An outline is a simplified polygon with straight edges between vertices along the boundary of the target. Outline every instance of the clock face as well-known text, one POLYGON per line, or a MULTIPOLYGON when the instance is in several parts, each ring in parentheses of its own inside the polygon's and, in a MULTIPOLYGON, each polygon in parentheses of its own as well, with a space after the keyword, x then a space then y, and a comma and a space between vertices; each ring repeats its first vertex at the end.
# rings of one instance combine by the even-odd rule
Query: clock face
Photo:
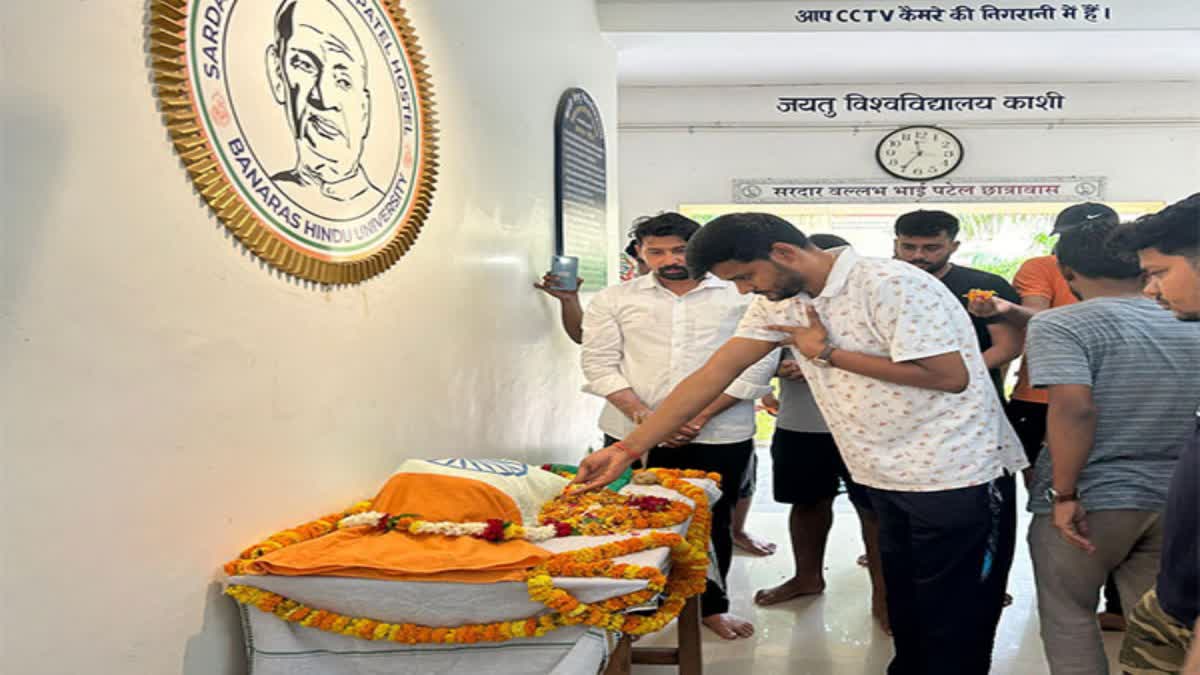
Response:
POLYGON ((893 131, 882 139, 876 149, 877 161, 885 171, 895 177, 907 180, 924 181, 936 179, 947 175, 957 168, 963 158, 963 146, 955 136, 940 128, 928 126, 910 126, 893 131))

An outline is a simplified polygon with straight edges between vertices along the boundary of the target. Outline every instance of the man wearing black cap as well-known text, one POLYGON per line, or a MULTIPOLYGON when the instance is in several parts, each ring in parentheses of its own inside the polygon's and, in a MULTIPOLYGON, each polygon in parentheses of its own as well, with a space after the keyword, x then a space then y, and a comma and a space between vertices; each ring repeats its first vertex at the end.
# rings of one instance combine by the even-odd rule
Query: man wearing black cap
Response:
MULTIPOLYGON (((1022 299, 1019 305, 995 297, 970 303, 968 309, 974 316, 992 318, 999 317, 1023 329, 1034 315, 1044 310, 1070 305, 1079 302, 1061 272, 1055 254, 1028 259, 1019 269, 1013 279, 1013 284, 1022 299)), ((1033 467, 1043 446, 1047 425, 1048 393, 1043 389, 1035 389, 1030 383, 1027 359, 1022 359, 1016 386, 1006 406, 1006 413, 1021 441, 1031 466, 1026 472, 1026 485, 1032 478, 1033 467)), ((1057 235, 1085 224, 1099 224, 1114 226, 1120 221, 1117 212, 1102 203, 1086 202, 1068 207, 1057 215, 1051 234, 1057 235)), ((1114 581, 1110 578, 1104 587, 1105 611, 1100 614, 1101 625, 1106 630, 1124 630, 1123 611, 1114 581)))
MULTIPOLYGON (((1021 304, 1016 304, 999 297, 973 301, 968 306, 968 311, 976 317, 999 318, 1023 329, 1034 315, 1043 310, 1070 305, 1078 301, 1060 271, 1057 258, 1053 255, 1030 258, 1022 264, 1013 279, 1013 285, 1020 296, 1021 304)), ((1045 436, 1047 403, 1047 392, 1034 389, 1029 382, 1028 368, 1023 359, 1018 375, 1018 381, 1006 410, 1010 420, 1018 434, 1031 465, 1035 464, 1045 436)), ((1052 234, 1059 234, 1084 224, 1103 224, 1115 227, 1119 220, 1117 213, 1105 204, 1089 202, 1071 206, 1059 213, 1055 220, 1052 234)))

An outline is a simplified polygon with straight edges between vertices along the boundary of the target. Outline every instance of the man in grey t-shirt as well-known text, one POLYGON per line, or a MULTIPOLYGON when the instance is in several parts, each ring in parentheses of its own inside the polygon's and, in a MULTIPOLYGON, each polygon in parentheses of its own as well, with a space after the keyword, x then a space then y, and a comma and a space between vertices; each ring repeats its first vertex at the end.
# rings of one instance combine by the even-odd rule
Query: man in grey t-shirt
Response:
POLYGON ((1028 506, 1035 515, 1029 531, 1029 543, 1035 571, 1042 636, 1053 675, 1104 675, 1108 664, 1095 614, 1099 591, 1110 572, 1115 579, 1124 607, 1132 607, 1155 582, 1162 542, 1161 512, 1165 504, 1166 490, 1183 442, 1190 430, 1190 414, 1200 402, 1200 324, 1179 322, 1153 301, 1140 295, 1140 271, 1135 258, 1124 257, 1105 244, 1113 224, 1084 224, 1062 234, 1057 249, 1058 262, 1073 292, 1086 302, 1042 312, 1030 321, 1027 348, 1032 385, 1049 389, 1047 451, 1038 458, 1028 506))

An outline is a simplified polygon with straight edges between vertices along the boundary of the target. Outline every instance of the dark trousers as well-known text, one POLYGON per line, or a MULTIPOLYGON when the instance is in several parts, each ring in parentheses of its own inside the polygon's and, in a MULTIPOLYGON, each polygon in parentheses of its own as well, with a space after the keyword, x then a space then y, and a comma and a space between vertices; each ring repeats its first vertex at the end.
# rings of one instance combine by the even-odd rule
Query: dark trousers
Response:
MULTIPOLYGON (((721 474, 722 495, 716 503, 710 505, 712 516, 711 537, 721 579, 721 586, 709 579, 701 599, 701 609, 703 617, 729 612, 729 599, 724 587, 731 564, 733 550, 732 527, 732 517, 738 496, 738 490, 754 450, 753 439, 741 442, 729 444, 691 444, 677 448, 654 448, 647 457, 647 466, 654 468, 694 469, 721 474)), ((605 443, 610 446, 616 439, 606 435, 605 443)))
POLYGON ((986 675, 989 671, 996 628, 1002 609, 1004 592, 1015 549, 1016 527, 1015 480, 1011 474, 980 486, 933 492, 901 492, 868 488, 880 525, 880 545, 890 621, 894 634, 895 656, 888 669, 888 675, 986 675))
POLYGON ((1124 615, 1123 607, 1120 598, 1116 583, 1111 573, 1107 577, 1103 591, 1104 605, 1104 612, 1120 615, 1124 615))
POLYGON ((1005 404, 1006 415, 1018 436, 1031 466, 1035 465, 1042 448, 1046 433, 1047 423, 1048 405, 1043 403, 1012 399, 1005 404))

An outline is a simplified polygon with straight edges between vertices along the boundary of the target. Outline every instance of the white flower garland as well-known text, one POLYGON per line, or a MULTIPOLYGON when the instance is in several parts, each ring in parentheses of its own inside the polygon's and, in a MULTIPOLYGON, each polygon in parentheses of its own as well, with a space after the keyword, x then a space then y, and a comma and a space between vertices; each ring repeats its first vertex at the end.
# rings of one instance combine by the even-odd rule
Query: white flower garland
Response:
POLYGON ((378 522, 385 514, 373 511, 368 511, 345 517, 338 522, 338 529, 347 529, 360 526, 375 526, 378 522))
MULTIPOLYGON (((484 522, 461 522, 441 521, 435 522, 416 520, 409 531, 418 534, 433 534, 457 537, 466 536, 478 537, 486 531, 488 524, 484 522)), ((375 527, 382 518, 387 517, 388 514, 372 511, 368 511, 343 518, 338 524, 339 530, 365 526, 375 527)), ((533 542, 540 542, 557 537, 556 528, 552 525, 545 526, 523 527, 523 539, 533 542)))

